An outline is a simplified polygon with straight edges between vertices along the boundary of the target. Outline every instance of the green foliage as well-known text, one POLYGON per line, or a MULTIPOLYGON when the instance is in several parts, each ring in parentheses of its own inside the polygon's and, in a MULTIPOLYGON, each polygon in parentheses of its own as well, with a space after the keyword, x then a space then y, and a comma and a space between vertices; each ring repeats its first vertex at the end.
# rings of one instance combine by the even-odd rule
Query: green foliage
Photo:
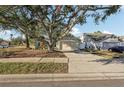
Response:
POLYGON ((95 21, 95 23, 98 23, 99 21, 103 21, 109 16, 118 12, 121 6, 117 5, 76 5, 45 5, 47 6, 39 5, 31 6, 33 5, 26 6, 23 5, 19 6, 6 6, 8 7, 2 6, 0 8, 0 25, 5 29, 9 29, 13 28, 16 29, 26 35, 27 46, 29 44, 28 41, 29 41, 28 38, 38 38, 41 36, 47 36, 47 41, 45 37, 45 39, 48 43, 49 49, 52 50, 53 50, 57 41, 60 40, 71 31, 74 26, 78 24, 82 25, 86 23, 87 22, 87 18, 92 17, 95 21))
POLYGON ((90 36, 94 41, 98 41, 102 40, 105 36, 106 35, 99 31, 96 32, 88 34, 89 38, 90 36))
POLYGON ((98 42, 96 41, 101 42, 99 41, 104 40, 108 38, 116 38, 116 36, 112 34, 108 35, 110 34, 105 34, 100 31, 98 31, 96 32, 87 34, 92 40, 98 42))
POLYGON ((23 37, 18 37, 16 38, 12 38, 11 42, 9 43, 12 45, 24 45, 22 44, 26 41, 25 40, 21 38, 23 37))
POLYGON ((2 37, 1 39, 0 37, 0 41, 3 41, 2 37))

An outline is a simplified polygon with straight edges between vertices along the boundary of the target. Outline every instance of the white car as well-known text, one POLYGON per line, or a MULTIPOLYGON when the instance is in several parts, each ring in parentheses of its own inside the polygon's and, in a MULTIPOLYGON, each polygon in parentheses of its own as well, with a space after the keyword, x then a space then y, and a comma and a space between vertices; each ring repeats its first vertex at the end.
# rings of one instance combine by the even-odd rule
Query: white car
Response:
POLYGON ((10 46, 4 45, 0 45, 0 48, 8 48, 10 46))

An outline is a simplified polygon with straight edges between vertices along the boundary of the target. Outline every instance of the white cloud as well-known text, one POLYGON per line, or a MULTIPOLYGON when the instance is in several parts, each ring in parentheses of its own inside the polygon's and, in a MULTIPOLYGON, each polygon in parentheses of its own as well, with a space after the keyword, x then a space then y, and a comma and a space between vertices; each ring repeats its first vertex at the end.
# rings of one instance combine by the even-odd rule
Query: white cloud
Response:
POLYGON ((19 35, 16 31, 10 30, 2 30, 4 31, 0 31, 0 38, 2 38, 6 40, 10 40, 10 35, 13 34, 13 38, 15 38, 19 36, 19 35))
POLYGON ((12 32, 9 30, 2 30, 1 32, 0 30, 0 34, 10 34, 12 32))
POLYGON ((105 30, 103 31, 102 32, 102 33, 109 34, 114 34, 112 32, 105 30))
POLYGON ((124 9, 124 5, 120 7, 122 8, 120 9, 124 9))
POLYGON ((78 28, 74 27, 75 28, 72 28, 71 34, 72 34, 77 37, 79 37, 81 34, 82 33, 78 28))

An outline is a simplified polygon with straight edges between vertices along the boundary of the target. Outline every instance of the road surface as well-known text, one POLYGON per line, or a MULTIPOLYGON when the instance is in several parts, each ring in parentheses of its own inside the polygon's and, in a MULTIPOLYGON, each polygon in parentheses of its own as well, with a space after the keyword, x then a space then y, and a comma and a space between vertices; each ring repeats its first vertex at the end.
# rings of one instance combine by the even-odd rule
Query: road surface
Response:
POLYGON ((21 83, 23 82, 19 83, 0 83, 0 87, 124 87, 124 80, 86 80, 88 81, 84 80, 86 81, 66 81, 52 82, 27 82, 21 83))

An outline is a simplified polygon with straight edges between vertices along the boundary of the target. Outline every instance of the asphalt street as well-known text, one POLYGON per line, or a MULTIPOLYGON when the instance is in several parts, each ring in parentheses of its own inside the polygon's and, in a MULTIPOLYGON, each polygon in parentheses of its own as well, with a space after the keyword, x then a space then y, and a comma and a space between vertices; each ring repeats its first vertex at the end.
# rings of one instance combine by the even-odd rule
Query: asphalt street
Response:
POLYGON ((6 83, 0 83, 0 87, 124 87, 124 80, 85 80, 83 81, 60 81, 56 82, 58 81, 52 82, 54 81, 50 82, 22 82, 18 83, 20 82, 6 83))

